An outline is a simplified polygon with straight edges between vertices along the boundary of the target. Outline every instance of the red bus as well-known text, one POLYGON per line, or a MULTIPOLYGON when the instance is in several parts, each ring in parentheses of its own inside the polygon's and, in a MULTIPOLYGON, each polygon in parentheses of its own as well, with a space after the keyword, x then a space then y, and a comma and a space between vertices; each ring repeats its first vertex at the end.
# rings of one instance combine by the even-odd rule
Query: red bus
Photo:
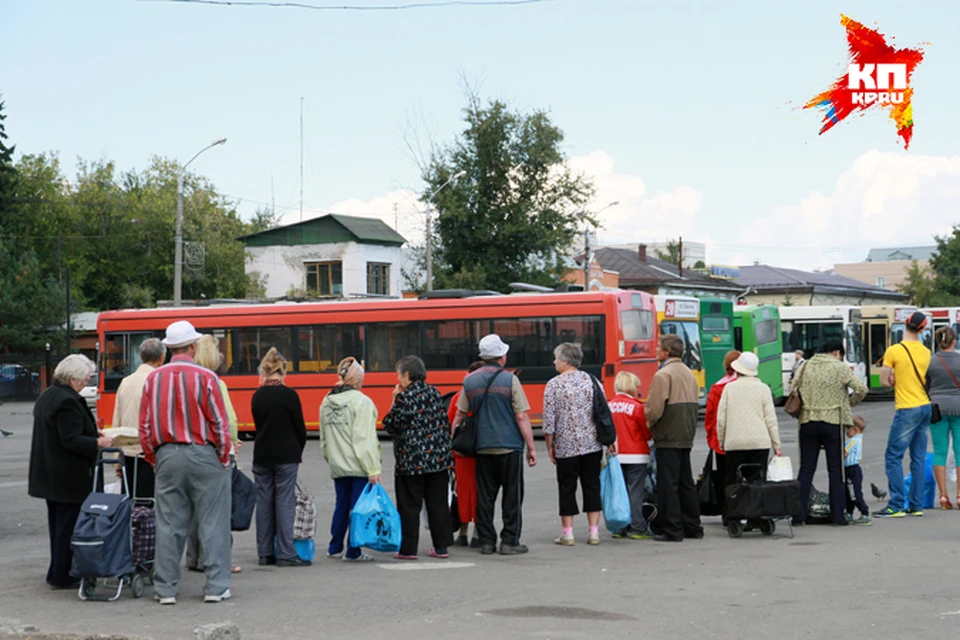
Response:
POLYGON ((254 431, 249 402, 259 383, 257 366, 269 347, 275 347, 290 361, 286 383, 300 393, 308 429, 318 430, 319 404, 337 380, 336 366, 344 356, 359 357, 366 370, 363 391, 375 401, 381 419, 392 404, 391 392, 397 382, 395 363, 402 355, 419 355, 428 367, 428 382, 444 393, 459 389, 469 364, 478 358, 478 339, 489 333, 498 333, 510 347, 506 368, 518 374, 531 404, 531 420, 537 426, 541 420, 543 385, 554 375, 553 348, 561 342, 579 342, 585 352, 581 368, 599 377, 607 393, 612 395, 614 376, 623 369, 637 374, 647 387, 656 370, 655 349, 657 334, 652 295, 634 290, 537 294, 488 295, 410 300, 371 300, 304 303, 247 304, 114 311, 99 313, 98 330, 101 359, 97 413, 105 427, 112 421, 115 393, 122 378, 139 367, 139 346, 146 338, 163 336, 166 326, 175 320, 188 319, 201 332, 216 335, 225 360, 220 373, 229 390, 242 433, 254 431))

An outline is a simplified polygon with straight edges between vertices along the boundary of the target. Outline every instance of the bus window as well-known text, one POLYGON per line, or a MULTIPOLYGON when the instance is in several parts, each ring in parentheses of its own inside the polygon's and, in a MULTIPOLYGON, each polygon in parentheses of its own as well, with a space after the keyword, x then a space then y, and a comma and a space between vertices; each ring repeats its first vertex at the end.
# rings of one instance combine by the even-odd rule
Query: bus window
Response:
POLYGON ((846 360, 851 363, 859 363, 863 361, 862 344, 862 336, 861 325, 857 323, 851 323, 846 326, 844 340, 845 342, 846 360))
POLYGON ((682 360, 685 365, 692 370, 703 370, 701 348, 698 324, 696 321, 674 321, 670 320, 661 322, 661 335, 667 335, 672 334, 680 336, 684 340, 685 348, 682 360))
POLYGON ((622 328, 625 341, 645 341, 652 340, 654 336, 655 320, 654 312, 647 310, 634 310, 622 311, 620 315, 622 328))
POLYGON ((104 347, 102 367, 104 371, 104 391, 116 391, 123 377, 132 373, 142 364, 139 354, 140 345, 146 340, 152 337, 160 337, 161 334, 149 333, 118 333, 104 335, 104 347))
POLYGON ((579 316, 577 317, 561 317, 555 319, 556 343, 571 342, 580 344, 583 352, 582 365, 599 365, 603 363, 602 316, 579 316))
POLYGON ((366 334, 367 360, 365 368, 369 371, 383 372, 394 371, 397 362, 400 358, 410 355, 420 356, 420 322, 399 322, 397 323, 379 323, 366 325, 366 334))
POLYGON ((765 320, 754 323, 754 331, 757 344, 762 345, 769 344, 777 341, 778 337, 777 332, 777 320, 765 320))
POLYGON ((297 357, 297 371, 302 373, 311 372, 335 372, 338 364, 344 358, 351 356, 359 361, 363 361, 363 325, 321 325, 319 326, 303 326, 298 328, 297 357))
POLYGON ((288 327, 270 327, 266 328, 252 327, 242 327, 236 330, 239 347, 239 356, 235 366, 230 369, 229 373, 240 374, 258 374, 260 363, 271 347, 275 347, 280 354, 288 361, 287 372, 293 371, 292 329, 288 327))
POLYGON ((703 331, 708 332, 726 332, 730 331, 730 327, 731 321, 729 317, 725 316, 717 316, 709 315, 703 317, 701 321, 703 331))
POLYGON ((902 323, 896 323, 891 325, 890 330, 890 344, 891 346, 899 343, 903 340, 905 331, 905 325, 902 323))
POLYGON ((552 318, 520 318, 518 319, 497 319, 492 321, 492 332, 500 335, 501 339, 510 346, 509 359, 510 365, 520 368, 525 367, 552 367, 553 359, 553 351, 559 342, 555 343, 552 318))
POLYGON ((424 333, 423 360, 428 370, 459 370, 466 371, 472 361, 477 360, 477 342, 479 338, 475 336, 475 332, 471 331, 473 322, 465 320, 449 320, 447 321, 430 321, 424 322, 424 333))

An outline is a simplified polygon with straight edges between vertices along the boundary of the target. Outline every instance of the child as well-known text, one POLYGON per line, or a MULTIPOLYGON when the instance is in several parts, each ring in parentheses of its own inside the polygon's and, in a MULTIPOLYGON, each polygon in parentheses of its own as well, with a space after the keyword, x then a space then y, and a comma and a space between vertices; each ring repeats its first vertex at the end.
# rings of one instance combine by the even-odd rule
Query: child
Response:
POLYGON ((620 372, 615 379, 616 395, 608 401, 617 433, 618 458, 620 462, 630 501, 631 513, 631 524, 625 529, 612 535, 616 538, 647 539, 651 537, 647 531, 647 523, 644 517, 643 506, 645 499, 645 484, 650 458, 649 441, 651 437, 646 422, 643 406, 638 400, 640 380, 636 375, 628 372, 620 372))
POLYGON ((862 490, 863 474, 859 464, 862 456, 862 435, 866 427, 865 420, 860 416, 854 416, 853 425, 847 427, 844 450, 845 460, 845 477, 847 488, 847 521, 857 525, 871 525, 872 521, 867 504, 864 499, 862 490), (859 519, 853 519, 854 508, 859 508, 862 514, 859 519), (851 488, 854 493, 851 497, 851 488))

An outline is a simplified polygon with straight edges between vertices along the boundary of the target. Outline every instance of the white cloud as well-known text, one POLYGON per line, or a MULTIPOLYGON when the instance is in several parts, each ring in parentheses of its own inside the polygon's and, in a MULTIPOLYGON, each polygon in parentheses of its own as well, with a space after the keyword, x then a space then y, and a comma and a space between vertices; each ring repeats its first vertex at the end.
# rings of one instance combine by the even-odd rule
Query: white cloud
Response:
POLYGON ((869 151, 858 158, 837 180, 831 194, 812 191, 797 204, 777 207, 769 215, 756 218, 743 226, 735 243, 738 255, 751 254, 766 262, 802 268, 830 268, 834 263, 862 261, 871 247, 931 245, 934 235, 948 234, 960 218, 960 157, 943 157, 869 151))

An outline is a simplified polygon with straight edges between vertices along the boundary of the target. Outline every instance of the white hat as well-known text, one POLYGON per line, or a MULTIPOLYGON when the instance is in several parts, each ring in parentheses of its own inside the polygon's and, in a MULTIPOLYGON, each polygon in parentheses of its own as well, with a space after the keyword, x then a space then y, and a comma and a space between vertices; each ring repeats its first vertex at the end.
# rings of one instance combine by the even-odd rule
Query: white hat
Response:
POLYGON ((197 332, 191 323, 184 320, 174 322, 167 327, 165 338, 162 340, 163 344, 171 348, 180 348, 185 347, 196 342, 201 338, 201 334, 197 332))
POLYGON ((482 359, 498 358, 506 355, 509 350, 509 345, 505 344, 497 334, 489 334, 481 339, 479 343, 479 354, 482 359))
POLYGON ((731 365, 732 369, 742 375, 756 377, 758 374, 759 359, 753 352, 744 352, 731 365))

